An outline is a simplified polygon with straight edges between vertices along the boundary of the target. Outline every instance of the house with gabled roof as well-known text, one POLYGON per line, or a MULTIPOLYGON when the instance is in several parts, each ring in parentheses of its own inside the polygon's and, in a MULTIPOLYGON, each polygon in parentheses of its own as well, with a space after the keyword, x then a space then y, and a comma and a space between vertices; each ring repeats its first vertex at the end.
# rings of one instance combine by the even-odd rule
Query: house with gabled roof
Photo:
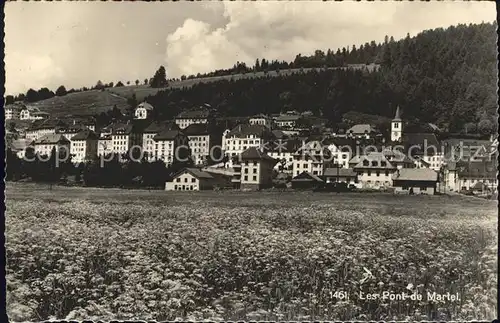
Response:
POLYGON ((70 152, 70 141, 61 134, 47 134, 37 139, 33 142, 34 152, 41 156, 45 155, 49 157, 54 147, 57 152, 61 152, 69 154, 70 152))
POLYGON ((139 103, 134 110, 134 118, 143 120, 146 119, 151 116, 152 112, 153 112, 154 108, 150 103, 146 102, 141 102, 143 103, 139 103))
POLYGON ((147 160, 150 161, 154 160, 155 145, 155 141, 153 139, 156 135, 162 131, 167 130, 179 130, 178 126, 175 122, 171 121, 154 121, 145 128, 142 133, 142 150, 147 160))
POLYGON ((278 161, 267 154, 267 153, 260 149, 255 147, 250 147, 244 151, 238 156, 233 157, 233 166, 234 172, 233 183, 235 188, 239 188, 243 190, 258 190, 272 187, 273 169, 278 161))
POLYGON ((270 142, 266 145, 265 150, 269 156, 277 160, 278 160, 274 168, 277 171, 292 174, 293 172, 293 167, 294 155, 298 149, 302 146, 302 141, 295 139, 277 139, 274 141, 270 142))
POLYGON ((14 139, 9 142, 8 145, 12 152, 16 154, 18 158, 22 159, 24 158, 26 153, 26 149, 29 147, 33 147, 33 141, 28 139, 14 139))
POLYGON ((392 187, 392 177, 397 168, 389 162, 382 152, 373 152, 366 155, 360 156, 359 161, 352 169, 358 174, 358 181, 361 188, 372 188, 376 189, 392 187))
POLYGON ((171 181, 166 182, 165 186, 165 190, 170 191, 189 191, 212 190, 216 188, 221 188, 230 187, 231 185, 230 177, 206 172, 197 168, 184 168, 173 176, 171 181))
POLYGON ((89 161, 93 159, 98 153, 97 148, 99 137, 95 132, 87 128, 86 128, 73 135, 70 141, 70 152, 72 156, 72 163, 80 163, 89 161))
POLYGON ((431 169, 439 171, 444 162, 444 147, 439 141, 434 133, 403 133, 402 138, 402 144, 405 148, 405 152, 407 152, 408 156, 414 158, 418 156, 424 161, 429 164, 431 169))
POLYGON ((340 183, 353 184, 353 185, 357 184, 357 174, 354 170, 350 168, 336 167, 326 168, 324 172, 323 177, 326 183, 331 183, 336 182, 340 183))
POLYGON ((263 125, 239 124, 232 129, 224 132, 222 139, 222 146, 224 153, 229 159, 228 167, 232 167, 232 158, 241 154, 242 152, 251 147, 264 147, 269 142, 274 141, 275 138, 270 129, 263 125))
POLYGON ((268 127, 270 130, 272 127, 272 122, 273 122, 272 118, 266 115, 262 114, 258 114, 251 117, 250 116, 249 123, 251 125, 262 125, 268 127))
POLYGON ((304 140, 301 146, 293 155, 294 159, 293 166, 293 175, 298 175, 303 172, 307 172, 317 176, 322 176, 325 168, 333 166, 334 163, 332 154, 330 150, 318 140, 312 140, 308 141, 304 140))
POLYGON ((200 123, 196 124, 191 124, 182 131, 189 138, 189 145, 191 152, 191 156, 194 164, 198 166, 207 165, 215 160, 220 160, 221 154, 222 153, 221 149, 211 149, 214 147, 220 147, 221 137, 214 125, 209 123, 200 123))
POLYGON ((155 143, 154 154, 154 160, 161 160, 165 163, 166 167, 170 166, 176 161, 184 162, 188 160, 191 154, 189 147, 188 138, 182 131, 178 130, 163 130, 153 137, 154 145, 155 143))
POLYGON ((347 130, 346 133, 347 136, 353 138, 364 138, 369 139, 373 137, 377 132, 377 130, 372 125, 368 124, 356 124, 347 130))
POLYGON ((324 182, 322 178, 309 172, 305 171, 304 171, 292 178, 291 185, 293 189, 313 189, 321 186, 325 183, 324 182))
POLYGON ((187 127, 192 124, 199 123, 210 123, 214 116, 212 112, 212 108, 209 104, 205 104, 196 109, 189 110, 179 113, 175 118, 175 122, 181 130, 187 127))
POLYGON ((433 195, 436 193, 436 189, 439 177, 437 172, 429 168, 411 169, 406 168, 397 170, 393 178, 393 182, 394 192, 398 194, 413 194, 417 195, 422 194, 433 195))
POLYGON ((333 138, 326 138, 322 140, 322 143, 329 149, 332 154, 334 164, 339 165, 344 168, 349 168, 349 162, 356 153, 356 148, 357 146, 356 141, 350 138, 331 137, 333 138))

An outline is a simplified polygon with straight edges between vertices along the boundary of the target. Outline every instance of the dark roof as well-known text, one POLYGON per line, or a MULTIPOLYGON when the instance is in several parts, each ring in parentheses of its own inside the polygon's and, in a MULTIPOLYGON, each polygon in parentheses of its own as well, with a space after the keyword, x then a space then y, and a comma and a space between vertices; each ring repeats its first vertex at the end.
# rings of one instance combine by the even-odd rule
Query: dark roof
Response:
POLYGON ((240 137, 250 135, 254 135, 262 138, 265 137, 273 137, 273 135, 271 131, 266 126, 262 125, 261 125, 240 124, 233 128, 226 136, 226 137, 237 136, 235 137, 240 137))
POLYGON ((276 118, 276 122, 281 122, 296 121, 302 118, 302 116, 298 115, 292 115, 284 114, 286 115, 281 115, 276 118))
POLYGON ((136 108, 136 109, 139 108, 145 108, 145 109, 150 111, 154 110, 154 107, 150 104, 147 102, 143 102, 139 104, 138 104, 136 108))
POLYGON ((143 133, 158 133, 164 130, 178 130, 179 128, 177 124, 174 123, 176 122, 170 121, 155 121, 150 124, 144 129, 143 133))
POLYGON ((115 123, 111 125, 112 134, 129 134, 132 132, 133 126, 132 124, 120 123, 115 123))
POLYGON ((343 148, 347 150, 347 149, 351 149, 351 151, 355 152, 356 146, 356 140, 349 138, 344 138, 334 137, 332 138, 326 138, 322 140, 323 144, 328 146, 330 145, 334 145, 338 148, 336 149, 343 148))
POLYGON ((323 175, 326 176, 337 176, 337 173, 339 177, 355 177, 358 175, 357 174, 353 169, 349 168, 326 168, 324 171, 323 175))
POLYGON ((194 176, 194 177, 198 178, 213 179, 213 176, 210 174, 197 168, 184 168, 173 176, 173 178, 175 178, 187 172, 194 176))
POLYGON ((44 120, 35 120, 27 130, 33 130, 48 129, 52 129, 52 128, 56 129, 63 128, 67 128, 68 126, 66 123, 61 120, 57 119, 49 119, 51 118, 44 120))
POLYGON ((179 115, 175 118, 178 119, 206 119, 210 116, 210 112, 209 110, 205 108, 200 108, 202 109, 184 111, 178 114, 179 115))
POLYGON ((442 152, 442 148, 437 139, 436 135, 433 133, 404 133, 402 138, 402 142, 407 152, 411 147, 413 155, 424 154, 424 150, 427 146, 427 155, 433 155, 435 150, 431 147, 435 147, 437 153, 442 152))
POLYGON ((352 133, 353 134, 369 134, 377 131, 376 130, 376 129, 369 124, 356 124, 347 130, 346 133, 348 134, 352 133))
POLYGON ((286 139, 281 141, 277 140, 272 142, 269 142, 266 146, 265 144, 266 151, 273 152, 286 153, 284 152, 295 153, 302 145, 302 141, 301 141, 297 139, 286 139))
POLYGON ((33 141, 26 139, 13 139, 9 144, 9 148, 14 151, 18 151, 26 149, 28 146, 32 145, 33 141))
POLYGON ((266 153, 261 151, 255 147, 250 147, 241 153, 240 158, 243 160, 266 160, 274 163, 274 164, 278 162, 277 160, 271 157, 266 153))
POLYGON ((319 177, 315 175, 305 171, 296 176, 292 179, 292 182, 309 181, 323 182, 323 180, 319 177))
POLYGON ((456 163, 456 169, 458 170, 458 174, 460 178, 489 178, 489 179, 497 177, 497 165, 496 160, 481 160, 477 161, 473 161, 465 162, 461 161, 456 163))
POLYGON ((438 173, 432 169, 426 168, 419 168, 421 169, 413 168, 404 168, 399 170, 395 175, 394 180, 409 181, 438 181, 438 173))
POLYGON ((283 131, 279 130, 272 130, 273 135, 278 139, 283 139, 288 137, 288 135, 286 135, 283 131))
POLYGON ((359 162, 352 168, 357 169, 393 169, 395 168, 387 159, 382 153, 378 152, 374 152, 367 155, 361 156, 359 162), (382 162, 385 162, 385 166, 382 166, 382 162), (367 164, 364 162, 368 162, 367 164))
POLYGON ((188 136, 205 135, 207 135, 211 133, 211 125, 202 123, 198 123, 194 124, 191 124, 183 130, 184 134, 188 136))
POLYGON ((331 156, 331 151, 319 141, 317 140, 312 140, 314 141, 302 142, 299 148, 295 153, 295 155, 321 156, 328 158, 331 156))
POLYGON ((79 132, 71 138, 72 141, 77 140, 97 140, 99 137, 95 132, 89 129, 85 129, 79 132))
POLYGON ((65 143, 69 143, 69 140, 61 134, 48 134, 41 137, 34 141, 34 143, 35 145, 40 144, 50 144, 65 143))
POLYGON ((270 117, 261 113, 262 114, 258 114, 250 117, 250 119, 259 119, 257 118, 261 119, 263 118, 266 119, 270 119, 270 117))
POLYGON ((178 130, 166 130, 162 131, 152 138, 156 141, 163 140, 174 140, 177 136, 182 135, 184 135, 183 132, 182 132, 178 130))

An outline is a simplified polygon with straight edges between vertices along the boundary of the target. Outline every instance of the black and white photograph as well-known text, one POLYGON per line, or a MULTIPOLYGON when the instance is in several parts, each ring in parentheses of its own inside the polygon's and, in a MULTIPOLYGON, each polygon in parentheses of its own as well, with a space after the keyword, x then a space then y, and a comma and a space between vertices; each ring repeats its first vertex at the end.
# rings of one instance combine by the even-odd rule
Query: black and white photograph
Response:
POLYGON ((492 321, 498 317, 498 89, 497 4, 485 1, 310 1, 185 1, 181 2, 109 1, 7 1, 4 5, 4 222, 5 322, 87 321, 492 321))

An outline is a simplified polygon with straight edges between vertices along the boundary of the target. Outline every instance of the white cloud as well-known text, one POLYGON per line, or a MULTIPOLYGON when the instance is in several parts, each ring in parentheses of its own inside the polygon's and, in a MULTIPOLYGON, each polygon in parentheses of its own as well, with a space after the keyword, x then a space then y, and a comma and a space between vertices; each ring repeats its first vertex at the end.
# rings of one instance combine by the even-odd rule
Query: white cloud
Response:
POLYGON ((192 74, 207 72, 215 69, 231 67, 237 60, 252 64, 258 58, 292 60, 297 53, 310 54, 316 49, 339 48, 346 46, 357 45, 374 40, 378 42, 383 41, 385 35, 401 38, 408 32, 413 35, 425 29, 448 26, 453 24, 475 22, 494 21, 494 3, 446 3, 346 2, 224 2, 223 15, 229 20, 224 27, 211 30, 210 25, 201 21, 188 20, 167 38, 166 58, 171 76, 178 77, 183 74, 192 74))
POLYGON ((184 2, 168 3, 64 2, 44 3, 43 2, 7 2, 5 11, 6 92, 11 93, 25 92, 30 88, 48 87, 53 90, 62 84, 69 88, 93 85, 98 80, 109 82, 142 80, 153 75, 159 65, 166 65, 168 74, 172 77, 230 67, 238 60, 252 65, 256 58, 292 60, 297 53, 311 54, 314 50, 356 45, 373 40, 382 41, 386 34, 397 38, 405 36, 408 31, 412 36, 421 30, 461 23, 491 21, 495 19, 495 4, 484 2, 320 2, 247 2, 184 2))

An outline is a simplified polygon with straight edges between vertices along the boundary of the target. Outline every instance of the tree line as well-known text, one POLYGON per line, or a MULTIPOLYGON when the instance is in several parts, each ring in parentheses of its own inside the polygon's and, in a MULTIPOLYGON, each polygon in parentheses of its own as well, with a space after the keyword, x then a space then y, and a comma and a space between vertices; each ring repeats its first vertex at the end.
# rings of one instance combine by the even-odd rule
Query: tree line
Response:
MULTIPOLYGON (((12 104, 15 102, 19 101, 31 103, 48 99, 57 96, 64 96, 68 94, 79 92, 83 92, 91 90, 103 90, 107 88, 118 87, 122 87, 126 85, 121 81, 119 81, 115 84, 114 82, 104 83, 100 80, 93 86, 67 90, 64 85, 59 86, 54 92, 45 87, 38 90, 30 89, 24 94, 24 92, 16 96, 12 95, 7 95, 5 98, 5 104, 12 104)), ((161 65, 152 78, 145 78, 142 82, 137 78, 134 83, 137 86, 141 84, 149 86, 153 88, 159 88, 168 86, 168 82, 166 78, 166 69, 161 65)), ((131 81, 126 81, 127 86, 131 85, 131 81)))
POLYGON ((91 187, 153 188, 158 189, 164 188, 165 182, 170 179, 176 173, 185 167, 190 167, 194 164, 190 160, 186 162, 176 161, 167 168, 162 159, 151 162, 147 161, 147 154, 142 157, 132 154, 134 158, 130 158, 131 154, 104 156, 103 161, 97 156, 88 162, 76 164, 72 162, 71 156, 66 157, 64 149, 58 153, 54 147, 49 155, 37 155, 32 147, 27 147, 25 158, 19 158, 9 147, 6 152, 6 181, 15 181, 29 179, 33 182, 51 184, 67 184, 71 182, 76 185, 81 185, 91 187))
MULTIPOLYGON (((383 44, 370 43, 361 47, 327 52, 316 51, 314 55, 307 57, 299 55, 287 67, 305 67, 339 66, 347 64, 374 62, 380 64, 382 68, 370 72, 352 69, 317 70, 273 77, 266 76, 252 79, 224 80, 208 83, 199 83, 187 88, 167 89, 145 99, 159 110, 158 115, 159 119, 171 119, 181 111, 207 102, 217 109, 220 115, 231 116, 247 116, 259 113, 278 113, 285 110, 312 111, 315 115, 325 117, 332 123, 341 122, 344 114, 351 111, 392 118, 397 104, 401 107, 405 119, 417 122, 434 123, 451 132, 469 132, 473 129, 484 134, 496 132, 497 83, 496 72, 496 24, 484 23, 476 25, 461 25, 422 32, 413 38, 409 36, 397 42, 387 36, 383 44)), ((262 63, 268 61, 262 60, 250 69, 262 69, 262 63)), ((241 63, 239 69, 246 69, 241 63)), ((265 69, 271 65, 264 64, 265 69)))

